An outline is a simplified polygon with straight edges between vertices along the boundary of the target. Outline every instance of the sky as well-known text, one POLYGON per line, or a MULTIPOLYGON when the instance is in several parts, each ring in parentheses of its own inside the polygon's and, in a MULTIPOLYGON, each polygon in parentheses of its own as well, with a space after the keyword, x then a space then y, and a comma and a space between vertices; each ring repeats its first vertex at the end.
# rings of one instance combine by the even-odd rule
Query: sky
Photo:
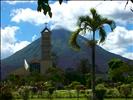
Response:
MULTIPOLYGON (((95 8, 99 14, 100 14, 104 17, 106 17, 115 21, 117 26, 113 32, 109 32, 109 28, 106 24, 107 37, 104 43, 102 44, 97 44, 100 46, 104 49, 108 51, 119 55, 133 60, 133 12, 131 12, 130 8, 133 8, 133 6, 131 2, 130 1, 125 9, 125 7, 126 1, 71 1, 65 2, 60 5, 59 2, 50 2, 51 9, 54 17, 50 18, 47 14, 46 16, 41 12, 37 12, 36 7, 37 9, 37 2, 35 1, 3 1, 5 0, 1 1, 0 0, 1 4, 1 44, 1 59, 3 59, 11 55, 25 47, 40 37, 40 33, 45 26, 46 21, 48 23, 51 30, 59 28, 64 28, 68 30, 73 31, 76 29, 76 23, 79 16, 84 15, 90 15, 90 11, 89 13, 90 8, 95 8)), ((85 37, 88 38, 89 36, 89 32, 85 37)))

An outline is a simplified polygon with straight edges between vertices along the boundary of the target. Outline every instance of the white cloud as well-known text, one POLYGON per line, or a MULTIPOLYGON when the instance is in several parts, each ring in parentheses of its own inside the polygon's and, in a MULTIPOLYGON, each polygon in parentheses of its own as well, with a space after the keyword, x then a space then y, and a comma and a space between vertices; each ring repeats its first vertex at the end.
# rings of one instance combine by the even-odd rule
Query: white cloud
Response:
POLYGON ((32 36, 32 41, 36 40, 37 39, 37 35, 36 34, 32 36))
POLYGON ((11 20, 12 21, 19 23, 20 21, 32 23, 36 25, 42 24, 45 22, 42 20, 45 20, 45 17, 41 15, 43 14, 39 13, 36 11, 29 8, 24 9, 20 8, 20 9, 13 10, 11 16, 13 16, 11 20))
POLYGON ((110 32, 107 37, 105 43, 102 45, 101 46, 105 49, 113 53, 121 55, 124 57, 127 57, 131 59, 133 58, 132 55, 133 53, 131 53, 128 51, 128 47, 131 46, 133 49, 133 30, 127 30, 126 28, 118 26, 114 31, 115 32, 110 32))
POLYGON ((126 9, 124 9, 126 2, 127 1, 68 1, 67 3, 63 3, 60 6, 58 2, 51 4, 52 11, 53 13, 53 17, 50 19, 48 15, 46 16, 44 16, 44 14, 42 12, 40 13, 35 10, 28 8, 23 9, 23 8, 18 9, 14 9, 11 14, 12 18, 11 20, 18 23, 21 22, 27 22, 32 23, 36 25, 40 25, 46 23, 44 22, 48 22, 52 23, 51 27, 54 28, 58 28, 59 26, 72 30, 74 29, 76 25, 75 26, 78 16, 83 15, 89 14, 89 9, 93 7, 97 9, 98 12, 102 15, 113 19, 117 22, 118 22, 123 25, 124 23, 124 25, 130 22, 131 24, 132 22, 132 15, 133 17, 131 10, 130 12, 130 7, 131 3, 129 3, 126 9))
POLYGON ((28 41, 20 41, 18 42, 17 42, 13 45, 12 50, 13 48, 13 53, 15 53, 15 52, 20 50, 25 47, 29 44, 31 43, 28 41))
MULTIPOLYGON (((132 4, 130 1, 129 3, 126 8, 127 9, 124 9, 126 2, 127 1, 69 1, 71 2, 63 3, 60 6, 58 2, 51 4, 52 11, 53 13, 53 17, 51 18, 49 18, 48 14, 46 17, 42 12, 38 12, 35 10, 30 9, 32 8, 24 8, 26 9, 21 8, 12 10, 11 15, 11 21, 18 23, 23 22, 28 22, 35 25, 41 25, 45 23, 45 22, 49 22, 51 26, 50 26, 52 29, 62 27, 70 30, 74 30, 76 26, 76 23, 78 16, 83 15, 89 14, 89 9, 93 7, 97 9, 98 13, 102 15, 103 16, 113 19, 116 22, 124 26, 130 23, 131 24, 133 24, 133 16, 131 11, 130 10, 131 6, 132 8, 132 4)), ((131 29, 130 31, 126 29, 123 27, 117 27, 114 32, 109 33, 109 34, 105 43, 102 47, 109 51, 123 56, 132 59, 132 56, 130 56, 131 52, 128 52, 127 49, 128 46, 133 46, 131 43, 133 43, 132 38, 133 40, 133 32, 131 29)))
POLYGON ((17 41, 16 37, 14 36, 16 35, 18 30, 19 30, 19 27, 15 26, 11 26, 11 28, 9 25, 8 27, 2 28, 1 31, 1 58, 5 58, 9 56, 19 50, 28 45, 30 42, 26 41, 17 41))
POLYGON ((27 1, 25 0, 24 1, 20 0, 11 0, 7 1, 4 1, 7 3, 13 5, 20 3, 36 3, 36 1, 28 0, 27 1))
POLYGON ((129 58, 133 60, 133 52, 130 52, 123 54, 123 57, 129 58))

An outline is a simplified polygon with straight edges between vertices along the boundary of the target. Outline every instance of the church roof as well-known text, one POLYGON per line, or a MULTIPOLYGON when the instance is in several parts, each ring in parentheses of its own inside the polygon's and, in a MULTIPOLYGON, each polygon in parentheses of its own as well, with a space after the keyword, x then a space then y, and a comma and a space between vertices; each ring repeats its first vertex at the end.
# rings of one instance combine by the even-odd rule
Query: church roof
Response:
POLYGON ((41 33, 47 32, 51 32, 50 31, 46 26, 41 33))

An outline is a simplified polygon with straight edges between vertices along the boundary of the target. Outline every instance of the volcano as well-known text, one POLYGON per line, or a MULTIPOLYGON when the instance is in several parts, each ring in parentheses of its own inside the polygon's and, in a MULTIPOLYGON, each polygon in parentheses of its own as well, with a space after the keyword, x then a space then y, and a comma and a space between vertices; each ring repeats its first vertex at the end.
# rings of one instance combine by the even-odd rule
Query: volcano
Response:
MULTIPOLYGON (((86 44, 87 39, 84 37, 79 35, 77 41, 81 47, 82 48, 78 51, 76 51, 70 46, 69 41, 71 34, 71 32, 65 29, 61 28, 59 29, 52 30, 51 39, 52 37, 52 53, 56 54, 56 57, 54 58, 56 62, 57 66, 63 69, 72 68, 76 69, 82 59, 88 59, 89 62, 91 62, 91 48, 88 46, 86 44)), ((28 60, 27 61, 27 62, 31 62, 33 59, 40 60, 41 58, 41 39, 39 38, 24 48, 18 51, 12 55, 7 58, 1 60, 1 73, 2 79, 4 78, 13 71, 19 68, 23 67, 24 63, 24 59, 28 60)), ((96 73, 106 74, 108 70, 108 62, 113 58, 118 58, 130 64, 133 64, 133 61, 131 60, 120 56, 109 52, 100 47, 101 46, 96 45, 96 73)))

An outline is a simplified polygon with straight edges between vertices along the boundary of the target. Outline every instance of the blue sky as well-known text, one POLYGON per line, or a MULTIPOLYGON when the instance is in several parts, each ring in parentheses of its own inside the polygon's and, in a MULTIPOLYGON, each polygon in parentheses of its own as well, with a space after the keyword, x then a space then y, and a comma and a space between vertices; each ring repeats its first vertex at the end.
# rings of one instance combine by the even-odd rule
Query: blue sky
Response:
POLYGON ((29 44, 33 41, 40 37, 40 33, 42 29, 43 29, 45 25, 44 23, 46 22, 50 23, 50 29, 54 29, 62 27, 72 31, 77 28, 75 23, 76 23, 78 16, 85 15, 89 14, 89 9, 93 7, 97 9, 98 13, 104 16, 114 20, 116 22, 117 26, 114 32, 109 32, 108 28, 106 26, 106 30, 108 33, 108 35, 106 40, 104 44, 99 46, 111 52, 122 56, 131 59, 133 59, 133 13, 129 9, 133 6, 132 5, 129 1, 129 3, 126 8, 127 9, 124 9, 126 2, 127 1, 110 1, 112 2, 106 1, 93 2, 91 1, 67 1, 69 2, 61 4, 60 6, 58 2, 52 2, 51 6, 53 14, 53 16, 50 20, 49 16, 44 16, 42 12, 37 12, 36 10, 37 6, 37 2, 33 1, 27 1, 29 2, 21 1, 1 1, 1 54, 2 58, 5 58, 11 55, 29 44))

